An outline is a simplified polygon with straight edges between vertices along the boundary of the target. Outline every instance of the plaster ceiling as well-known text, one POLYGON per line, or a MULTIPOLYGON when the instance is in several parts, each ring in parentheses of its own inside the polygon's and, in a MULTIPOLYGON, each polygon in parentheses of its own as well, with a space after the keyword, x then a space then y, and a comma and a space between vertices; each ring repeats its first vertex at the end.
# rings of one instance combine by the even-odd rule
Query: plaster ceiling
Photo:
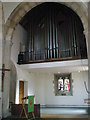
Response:
POLYGON ((26 71, 33 73, 31 72, 39 73, 37 72, 44 73, 66 73, 77 72, 84 71, 88 71, 88 61, 86 58, 85 60, 81 60, 67 61, 53 62, 43 63, 29 64, 19 65, 19 67, 23 70, 28 70, 26 71))

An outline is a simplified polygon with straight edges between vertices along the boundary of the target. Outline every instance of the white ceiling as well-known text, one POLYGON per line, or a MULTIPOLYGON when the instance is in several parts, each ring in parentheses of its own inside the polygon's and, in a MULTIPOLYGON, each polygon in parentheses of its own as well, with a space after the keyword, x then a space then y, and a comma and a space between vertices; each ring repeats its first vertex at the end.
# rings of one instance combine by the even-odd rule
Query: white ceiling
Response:
POLYGON ((88 71, 88 60, 86 59, 84 60, 79 60, 67 61, 53 62, 42 63, 30 64, 18 65, 20 69, 29 71, 30 72, 36 72, 39 73, 37 72, 43 73, 41 72, 46 73, 69 73, 79 71, 77 72, 84 71, 88 71))

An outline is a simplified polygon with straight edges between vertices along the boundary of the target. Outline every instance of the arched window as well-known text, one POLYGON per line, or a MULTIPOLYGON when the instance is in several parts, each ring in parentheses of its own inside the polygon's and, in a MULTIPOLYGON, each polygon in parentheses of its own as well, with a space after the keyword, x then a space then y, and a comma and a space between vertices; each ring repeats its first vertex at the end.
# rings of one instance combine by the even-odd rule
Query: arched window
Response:
POLYGON ((62 95, 67 96, 71 96, 73 94, 72 91, 72 81, 71 74, 69 73, 65 73, 67 74, 64 73, 62 74, 55 74, 54 76, 54 80, 55 94, 57 96, 64 96, 62 95))
POLYGON ((85 37, 83 33, 83 26, 81 21, 75 12, 74 12, 69 8, 59 3, 44 3, 42 4, 41 4, 29 11, 20 22, 21 25, 27 30, 28 34, 28 38, 26 41, 25 49, 25 53, 23 54, 24 58, 24 62, 30 62, 34 61, 38 62, 40 60, 45 61, 49 60, 48 61, 62 60, 79 59, 87 58, 86 42, 85 37))

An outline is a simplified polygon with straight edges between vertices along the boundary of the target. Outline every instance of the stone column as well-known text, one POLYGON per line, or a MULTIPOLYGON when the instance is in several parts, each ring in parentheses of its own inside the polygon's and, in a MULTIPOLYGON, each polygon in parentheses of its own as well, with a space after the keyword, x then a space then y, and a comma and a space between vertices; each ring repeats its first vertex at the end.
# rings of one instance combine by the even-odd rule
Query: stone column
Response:
MULTIPOLYGON (((0 70, 2 67, 2 62, 3 52, 2 49, 3 51, 3 47, 2 38, 3 40, 2 33, 2 3, 0 1, 0 70)), ((0 120, 2 117, 2 91, 1 93, 2 84, 1 86, 2 82, 1 84, 2 78, 2 71, 0 71, 0 120)))
MULTIPOLYGON (((10 115, 9 109, 9 105, 10 99, 9 101, 9 96, 10 92, 9 94, 10 90, 10 71, 6 71, 5 73, 4 80, 4 84, 3 97, 3 103, 2 101, 3 105, 3 117, 6 117, 10 115)), ((10 69, 10 63, 11 49, 11 35, 12 29, 9 29, 9 32, 7 36, 6 37, 5 42, 4 55, 4 60, 5 68, 10 69)))
POLYGON ((84 33, 86 39, 86 43, 87 51, 88 54, 88 27, 84 30, 83 34, 84 33))
MULTIPOLYGON (((89 68, 88 81, 88 87, 90 92, 90 1, 88 4, 88 64, 89 68)), ((89 93, 89 97, 90 99, 90 95, 89 93)))
MULTIPOLYGON (((89 69, 88 74, 88 89, 90 92, 90 1, 88 4, 88 65, 89 69)), ((88 113, 90 116, 90 106, 89 109, 89 113, 88 113)), ((88 96, 89 100, 90 98, 90 93, 88 96)))

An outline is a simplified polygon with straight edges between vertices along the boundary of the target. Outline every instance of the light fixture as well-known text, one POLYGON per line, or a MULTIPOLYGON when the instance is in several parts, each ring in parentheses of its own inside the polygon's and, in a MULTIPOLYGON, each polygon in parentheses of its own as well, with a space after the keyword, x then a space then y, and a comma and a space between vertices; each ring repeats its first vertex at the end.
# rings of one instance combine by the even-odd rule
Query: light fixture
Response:
POLYGON ((59 71, 58 74, 60 73, 59 71))

